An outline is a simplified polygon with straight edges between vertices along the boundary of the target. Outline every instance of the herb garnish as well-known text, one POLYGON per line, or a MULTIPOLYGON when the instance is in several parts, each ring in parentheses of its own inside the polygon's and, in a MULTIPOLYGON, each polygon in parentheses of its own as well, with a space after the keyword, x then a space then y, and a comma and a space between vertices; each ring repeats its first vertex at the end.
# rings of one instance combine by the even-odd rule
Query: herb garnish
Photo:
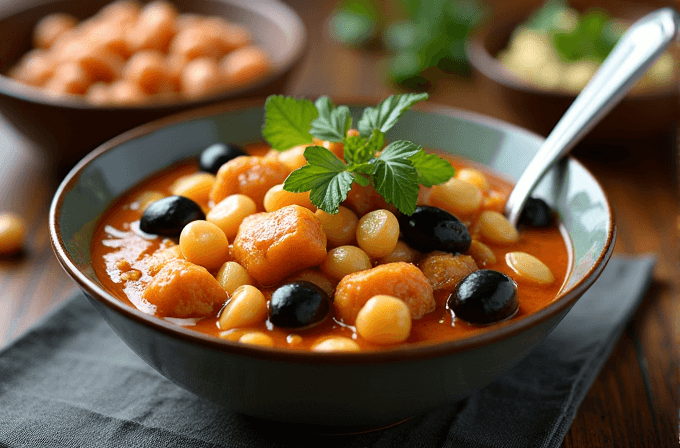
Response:
POLYGON ((426 153, 420 145, 404 140, 396 141, 384 146, 386 132, 393 127, 400 116, 417 102, 428 98, 427 93, 392 95, 375 107, 366 108, 357 124, 359 135, 348 133, 353 123, 348 106, 335 106, 328 97, 321 97, 313 104, 307 100, 276 95, 268 97, 265 107, 265 124, 263 128, 263 135, 273 148, 283 151, 299 145, 310 145, 314 139, 344 143, 344 162, 327 149, 320 146, 308 146, 303 153, 307 164, 291 173, 285 181, 283 189, 292 192, 310 192, 310 200, 317 207, 329 213, 337 213, 339 205, 346 199, 354 181, 363 186, 373 185, 377 192, 404 214, 410 215, 415 211, 420 183, 428 187, 445 182, 453 176, 455 170, 448 162, 435 155, 426 153))

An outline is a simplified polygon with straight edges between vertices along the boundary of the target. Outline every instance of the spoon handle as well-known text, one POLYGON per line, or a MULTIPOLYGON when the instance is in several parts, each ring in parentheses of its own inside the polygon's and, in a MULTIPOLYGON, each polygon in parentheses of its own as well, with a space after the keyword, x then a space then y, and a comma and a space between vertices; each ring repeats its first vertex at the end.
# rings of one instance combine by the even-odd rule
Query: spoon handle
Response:
POLYGON ((558 160, 569 152, 581 139, 609 110, 615 106, 661 54, 676 35, 680 24, 680 17, 677 12, 670 8, 662 8, 645 16, 634 23, 622 37, 590 81, 580 93, 549 135, 518 181, 511 193, 506 204, 505 213, 511 223, 517 226, 521 212, 530 194, 548 169, 558 160))

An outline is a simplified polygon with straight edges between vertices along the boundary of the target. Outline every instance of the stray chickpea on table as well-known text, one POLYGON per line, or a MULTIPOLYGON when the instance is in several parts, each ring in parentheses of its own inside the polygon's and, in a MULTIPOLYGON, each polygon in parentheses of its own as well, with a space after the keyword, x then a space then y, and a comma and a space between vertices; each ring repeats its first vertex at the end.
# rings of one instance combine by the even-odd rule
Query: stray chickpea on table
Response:
POLYGON ((16 214, 9 212, 2 212, 0 215, 0 256, 14 254, 18 252, 24 247, 26 231, 26 226, 22 218, 16 214))

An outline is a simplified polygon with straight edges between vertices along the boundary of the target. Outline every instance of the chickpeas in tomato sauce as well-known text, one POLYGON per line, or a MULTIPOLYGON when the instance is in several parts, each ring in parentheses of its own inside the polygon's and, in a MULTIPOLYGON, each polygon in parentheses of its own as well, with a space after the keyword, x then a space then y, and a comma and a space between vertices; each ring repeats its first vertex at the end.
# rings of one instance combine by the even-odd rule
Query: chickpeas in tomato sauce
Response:
POLYGON ((250 30, 239 24, 229 22, 219 17, 180 13, 175 6, 165 0, 156 0, 144 5, 132 0, 118 0, 105 7, 92 17, 80 22, 71 14, 57 13, 43 17, 36 25, 33 35, 34 46, 10 71, 8 76, 24 84, 38 88, 53 96, 76 95, 95 105, 131 105, 159 101, 194 99, 240 87, 255 82, 268 74, 271 68, 270 56, 254 42, 250 30))
POLYGON ((355 185, 335 215, 316 209, 306 193, 291 193, 282 189, 282 182, 292 170, 289 151, 278 153, 261 143, 242 148, 217 143, 206 150, 197 161, 183 162, 155 175, 120 198, 102 218, 95 233, 92 254, 93 266, 104 286, 117 298, 147 313, 206 334, 241 343, 300 350, 335 351, 375 350, 411 343, 433 343, 467 337, 534 313, 549 304, 557 296, 566 275, 570 257, 565 239, 544 201, 532 200, 528 225, 515 229, 501 214, 512 185, 479 164, 440 153, 456 170, 456 175, 446 183, 431 188, 421 187, 416 211, 410 216, 402 215, 371 188, 355 185))

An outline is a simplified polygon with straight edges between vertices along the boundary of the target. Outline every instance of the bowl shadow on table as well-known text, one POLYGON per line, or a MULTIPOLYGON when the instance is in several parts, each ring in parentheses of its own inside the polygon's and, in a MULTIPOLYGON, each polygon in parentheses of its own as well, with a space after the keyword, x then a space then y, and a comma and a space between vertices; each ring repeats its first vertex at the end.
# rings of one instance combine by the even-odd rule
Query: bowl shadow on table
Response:
MULTIPOLYGON (((506 47, 516 27, 523 23, 533 10, 526 6, 487 21, 469 40, 466 50, 475 74, 481 78, 481 84, 509 109, 519 124, 545 136, 549 134, 575 99, 577 94, 542 89, 518 77, 509 71, 495 56, 506 47)), ((677 82, 665 87, 630 93, 601 120, 583 139, 586 144, 609 144, 611 148, 600 148, 606 154, 615 153, 617 147, 629 145, 631 139, 638 140, 666 134, 677 126, 680 118, 680 90, 677 82)), ((635 19, 650 11, 649 7, 639 6, 631 8, 627 6, 613 12, 627 19, 635 19)), ((673 53, 677 54, 677 48, 672 48, 673 53)))
POLYGON ((217 94, 193 100, 157 102, 135 106, 94 106, 77 97, 53 97, 43 93, 38 89, 23 85, 3 75, 31 48, 32 30, 41 18, 51 13, 62 12, 71 14, 81 20, 92 16, 112 0, 64 0, 50 1, 29 0, 0 6, 0 113, 22 134, 34 143, 48 163, 62 171, 70 167, 82 157, 100 144, 129 129, 155 119, 203 105, 212 104, 237 98, 261 97, 282 91, 301 60, 306 46, 306 32, 303 22, 292 9, 280 2, 240 2, 236 0, 172 0, 179 11, 220 17, 245 25, 254 34, 254 39, 272 57, 272 68, 269 74, 258 81, 217 94))

